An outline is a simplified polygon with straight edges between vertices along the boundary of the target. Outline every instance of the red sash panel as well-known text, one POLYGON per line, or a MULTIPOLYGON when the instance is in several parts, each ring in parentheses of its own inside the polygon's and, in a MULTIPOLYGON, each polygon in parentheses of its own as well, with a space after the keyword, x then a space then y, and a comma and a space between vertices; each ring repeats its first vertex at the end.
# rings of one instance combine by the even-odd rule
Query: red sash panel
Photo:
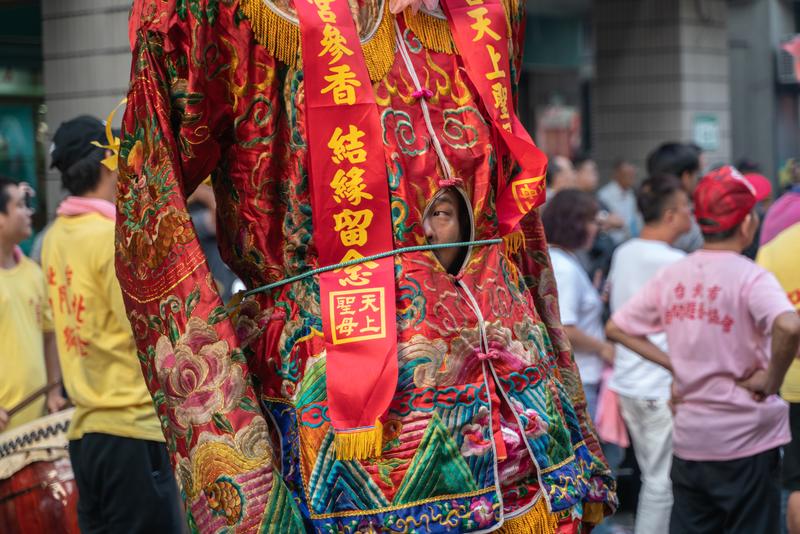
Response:
POLYGON ((531 210, 542 204, 545 199, 545 178, 547 159, 543 152, 537 147, 515 114, 511 94, 508 26, 505 10, 500 0, 441 0, 454 39, 468 76, 477 90, 499 136, 521 169, 507 184, 498 184, 497 210, 500 234, 504 236, 512 233, 522 218, 531 210))
MULTIPOLYGON (((366 257, 393 249, 390 202, 379 115, 357 32, 347 0, 298 0, 295 4, 300 22, 310 165, 314 235, 321 265, 331 265, 366 257)), ((394 262, 392 258, 384 258, 325 273, 320 276, 321 307, 326 349, 328 412, 334 428, 337 456, 341 459, 363 459, 380 455, 382 444, 380 417, 388 408, 397 383, 397 369, 394 262)))

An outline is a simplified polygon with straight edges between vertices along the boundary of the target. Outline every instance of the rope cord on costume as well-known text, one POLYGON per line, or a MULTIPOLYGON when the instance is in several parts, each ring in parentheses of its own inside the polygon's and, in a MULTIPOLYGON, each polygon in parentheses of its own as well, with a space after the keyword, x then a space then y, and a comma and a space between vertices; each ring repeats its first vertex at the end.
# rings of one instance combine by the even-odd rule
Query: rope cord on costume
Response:
POLYGON ((261 292, 265 292, 283 285, 289 284, 305 278, 319 274, 389 257, 406 253, 441 249, 446 248, 480 246, 498 244, 502 242, 501 238, 496 239, 480 240, 464 242, 424 245, 406 247, 393 250, 328 266, 322 267, 288 278, 246 291, 242 297, 245 298, 261 292))

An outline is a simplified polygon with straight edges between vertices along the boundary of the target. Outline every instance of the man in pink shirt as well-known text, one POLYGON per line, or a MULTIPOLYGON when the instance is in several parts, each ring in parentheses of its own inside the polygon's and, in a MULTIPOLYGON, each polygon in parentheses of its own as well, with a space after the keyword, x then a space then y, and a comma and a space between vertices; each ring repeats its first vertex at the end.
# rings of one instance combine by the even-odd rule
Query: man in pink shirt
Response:
POLYGON ((774 276, 740 254, 753 240, 759 221, 753 209, 758 199, 753 187, 733 167, 724 167, 704 177, 694 192, 695 216, 706 241, 702 249, 661 270, 643 289, 612 317, 607 326, 607 336, 672 372, 676 404, 673 435, 674 455, 671 473, 674 501, 669 532, 676 534, 731 532, 778 533, 780 518, 780 446, 790 442, 787 404, 775 395, 800 345, 800 319, 774 276), (667 335, 669 355, 660 350, 644 336, 662 331, 667 335))

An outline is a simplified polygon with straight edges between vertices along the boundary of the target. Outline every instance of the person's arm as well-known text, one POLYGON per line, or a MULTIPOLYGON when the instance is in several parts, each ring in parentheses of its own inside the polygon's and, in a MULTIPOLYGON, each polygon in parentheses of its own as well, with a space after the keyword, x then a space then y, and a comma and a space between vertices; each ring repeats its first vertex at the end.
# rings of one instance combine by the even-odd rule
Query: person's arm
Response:
MULTIPOLYGON (((45 364, 46 364, 47 383, 51 384, 62 381, 62 376, 58 356, 56 337, 53 332, 43 332, 45 364)), ((61 385, 48 391, 46 403, 49 412, 56 412, 65 408, 68 403, 67 399, 63 396, 61 385)))
MULTIPOLYGON (((651 342, 646 336, 662 331, 661 317, 660 276, 656 275, 632 298, 616 311, 606 325, 606 335, 609 340, 623 345, 645 358, 672 372, 669 356, 651 342)), ((625 283, 621 279, 614 283, 625 283)))
MULTIPOLYGON (((56 336, 54 332, 53 317, 53 311, 47 301, 47 291, 45 279, 43 275, 41 279, 42 287, 42 294, 44 298, 45 304, 41 309, 41 319, 45 365, 47 384, 60 383, 62 380, 56 336)), ((60 385, 47 393, 46 402, 47 411, 51 413, 62 410, 68 405, 68 400, 62 395, 62 388, 60 385)))
POLYGON ((794 312, 785 312, 777 317, 774 321, 772 329, 772 345, 770 362, 766 370, 758 370, 745 380, 738 384, 751 392, 755 400, 762 401, 768 397, 777 393, 790 366, 794 359, 800 356, 797 351, 800 346, 800 317, 794 312))
POLYGON ((613 364, 614 356, 614 348, 612 344, 600 339, 593 337, 577 327, 573 325, 565 325, 564 328, 568 338, 574 350, 579 351, 596 353, 605 361, 610 364, 613 364))
POLYGON ((613 318, 606 323, 606 335, 608 339, 614 342, 619 343, 650 361, 659 365, 672 373, 672 368, 668 354, 661 350, 655 345, 645 336, 635 336, 626 334, 613 320, 613 318))
MULTIPOLYGON (((190 205, 196 202, 208 209, 202 211, 200 223, 207 235, 216 236, 216 201, 212 187, 204 182, 197 187, 197 188, 187 200, 187 204, 190 205)), ((198 219, 193 215, 196 224, 198 219)), ((197 231, 202 237, 202 232, 197 231)))
POLYGON ((797 356, 798 343, 800 343, 800 320, 784 289, 773 274, 765 270, 759 270, 743 288, 747 307, 756 327, 764 337, 771 336, 771 356, 767 369, 756 369, 752 375, 740 381, 739 385, 751 391, 755 400, 762 400, 777 392, 793 359, 797 356))
POLYGON ((600 224, 600 231, 617 230, 624 228, 626 223, 620 216, 615 213, 604 210, 598 214, 598 220, 600 224))

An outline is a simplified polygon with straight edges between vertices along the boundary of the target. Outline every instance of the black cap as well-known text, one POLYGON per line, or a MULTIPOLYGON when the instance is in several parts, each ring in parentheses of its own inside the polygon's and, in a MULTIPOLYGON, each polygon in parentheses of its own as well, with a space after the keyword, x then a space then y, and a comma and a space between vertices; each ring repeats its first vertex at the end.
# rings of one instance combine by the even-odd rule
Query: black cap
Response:
POLYGON ((104 124, 97 118, 87 115, 82 115, 61 124, 53 137, 53 144, 51 152, 52 161, 50 165, 64 172, 77 162, 99 148, 90 143, 97 141, 103 144, 107 143, 104 124))

